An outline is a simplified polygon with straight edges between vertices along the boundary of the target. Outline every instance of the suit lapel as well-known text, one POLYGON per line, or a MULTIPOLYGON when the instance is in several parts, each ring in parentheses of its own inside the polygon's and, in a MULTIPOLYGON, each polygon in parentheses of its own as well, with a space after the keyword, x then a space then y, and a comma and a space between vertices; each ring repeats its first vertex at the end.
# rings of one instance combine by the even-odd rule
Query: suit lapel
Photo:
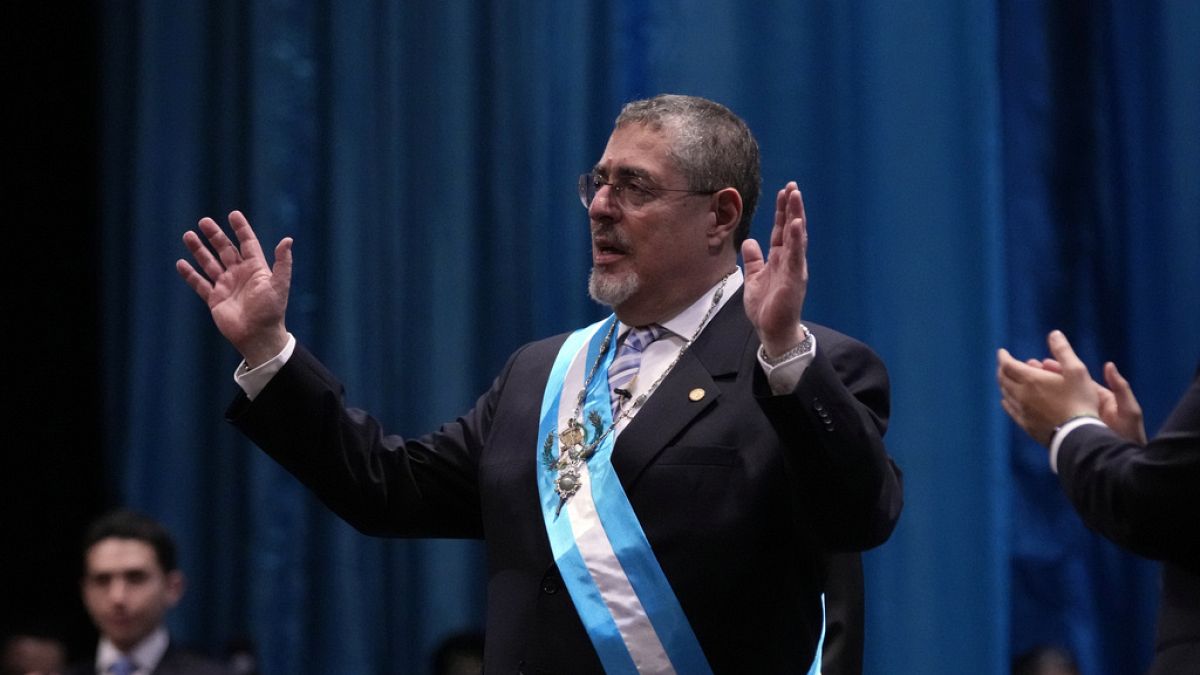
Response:
POLYGON ((672 440, 698 416, 717 402, 722 393, 717 380, 735 375, 753 331, 744 311, 740 288, 721 309, 617 439, 614 446, 612 462, 626 490, 631 490, 642 473, 672 440), (704 393, 697 402, 692 400, 697 389, 704 393))

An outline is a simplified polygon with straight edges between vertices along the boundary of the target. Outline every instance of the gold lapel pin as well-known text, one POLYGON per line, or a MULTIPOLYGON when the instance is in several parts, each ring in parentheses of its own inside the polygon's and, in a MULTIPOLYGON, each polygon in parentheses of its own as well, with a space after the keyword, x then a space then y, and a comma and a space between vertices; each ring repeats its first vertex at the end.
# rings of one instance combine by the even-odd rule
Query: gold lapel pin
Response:
POLYGON ((692 402, 696 402, 701 401, 705 397, 706 393, 704 389, 700 388, 693 388, 689 393, 689 398, 692 402))

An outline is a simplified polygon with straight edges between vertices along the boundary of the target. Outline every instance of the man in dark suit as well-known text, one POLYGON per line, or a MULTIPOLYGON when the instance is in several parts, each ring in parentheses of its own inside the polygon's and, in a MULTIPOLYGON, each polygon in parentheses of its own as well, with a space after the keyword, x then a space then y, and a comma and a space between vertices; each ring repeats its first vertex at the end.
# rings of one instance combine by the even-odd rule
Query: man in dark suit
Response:
POLYGON ((1154 439, 1147 440, 1140 407, 1129 384, 1111 361, 1103 367, 1108 388, 1094 382, 1061 331, 1052 331, 1047 339, 1053 358, 1020 362, 1003 349, 998 351, 998 377, 1004 410, 1033 438, 1049 448, 1051 469, 1056 471, 1065 492, 1088 526, 1138 555, 1163 561, 1162 594, 1158 620, 1155 657, 1150 672, 1156 675, 1200 672, 1200 510, 1195 499, 1200 486, 1200 368, 1188 389, 1154 439))
POLYGON ((521 347, 470 412, 426 436, 413 440, 385 434, 372 417, 343 405, 341 384, 285 329, 284 318, 292 268, 291 239, 279 242, 271 269, 244 215, 229 215, 237 246, 207 217, 183 237, 199 270, 181 259, 177 270, 207 304, 218 327, 246 359, 236 375, 243 392, 227 412, 231 421, 352 525, 372 535, 482 537, 487 543, 489 569, 486 670, 495 673, 690 672, 810 672, 824 630, 822 595, 834 552, 866 550, 888 539, 902 507, 900 477, 882 442, 890 405, 886 370, 867 346, 828 328, 800 321, 807 284, 807 234, 803 203, 795 182, 778 191, 769 260, 748 234, 760 183, 758 146, 743 122, 723 106, 695 97, 661 96, 625 106, 599 162, 579 182, 580 197, 589 213, 593 260, 589 292, 616 313, 598 324, 521 347), (740 245, 746 273, 736 264, 740 245))
POLYGON ((170 533, 157 521, 134 511, 119 509, 103 515, 91 524, 85 536, 81 591, 85 606, 101 635, 94 660, 73 666, 70 672, 77 675, 232 675, 230 671, 219 663, 181 648, 171 640, 164 622, 167 614, 182 598, 186 581, 176 563, 176 548, 170 533))

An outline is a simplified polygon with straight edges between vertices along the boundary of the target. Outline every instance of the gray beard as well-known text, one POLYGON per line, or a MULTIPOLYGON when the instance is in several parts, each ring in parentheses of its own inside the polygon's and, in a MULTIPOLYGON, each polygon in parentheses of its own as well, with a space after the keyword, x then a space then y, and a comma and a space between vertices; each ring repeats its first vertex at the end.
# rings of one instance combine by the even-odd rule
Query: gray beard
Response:
POLYGON ((598 272, 594 266, 589 277, 588 288, 590 297, 597 302, 614 308, 627 300, 640 289, 640 280, 635 273, 629 273, 622 275, 615 275, 598 272))

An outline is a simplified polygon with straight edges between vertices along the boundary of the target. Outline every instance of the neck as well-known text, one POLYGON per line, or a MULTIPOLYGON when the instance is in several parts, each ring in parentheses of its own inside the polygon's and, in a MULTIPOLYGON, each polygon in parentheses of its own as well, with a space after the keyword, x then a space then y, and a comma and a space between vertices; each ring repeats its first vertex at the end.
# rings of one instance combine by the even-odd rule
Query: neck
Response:
POLYGON ((619 321, 628 326, 640 327, 655 323, 662 324, 670 320, 686 309, 734 272, 736 267, 732 266, 727 270, 707 276, 702 283, 696 283, 685 292, 672 297, 661 297, 642 302, 628 301, 612 308, 619 321))

